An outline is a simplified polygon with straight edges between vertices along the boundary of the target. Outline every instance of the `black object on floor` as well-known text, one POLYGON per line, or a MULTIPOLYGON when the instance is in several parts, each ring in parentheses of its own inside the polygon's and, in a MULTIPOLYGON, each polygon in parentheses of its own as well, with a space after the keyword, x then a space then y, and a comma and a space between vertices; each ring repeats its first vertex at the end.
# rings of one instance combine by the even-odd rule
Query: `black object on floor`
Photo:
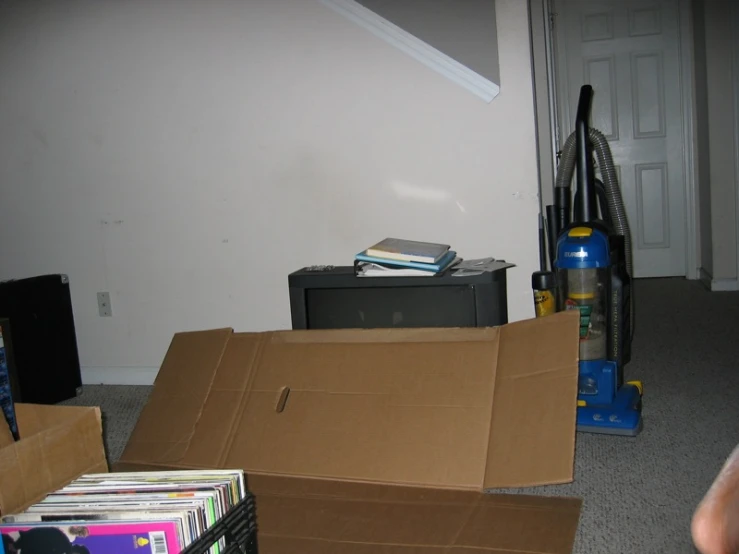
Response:
POLYGON ((258 554, 256 515, 255 498, 251 493, 247 492, 245 497, 209 529, 181 553, 184 554, 206 554, 217 541, 225 538, 225 548, 221 550, 221 554, 258 554))
POLYGON ((68 277, 61 273, 7 281, 0 283, 0 318, 8 318, 12 327, 12 347, 18 374, 19 388, 19 398, 13 398, 17 402, 44 404, 53 404, 75 397, 82 385, 80 364, 68 277))

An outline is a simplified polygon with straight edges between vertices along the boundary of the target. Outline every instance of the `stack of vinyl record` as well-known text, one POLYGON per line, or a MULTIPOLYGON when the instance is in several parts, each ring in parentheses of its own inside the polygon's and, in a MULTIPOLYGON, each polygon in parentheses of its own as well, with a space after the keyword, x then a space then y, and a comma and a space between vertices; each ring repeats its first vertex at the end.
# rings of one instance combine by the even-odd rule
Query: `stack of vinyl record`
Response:
POLYGON ((75 554, 96 554, 100 552, 123 554, 225 554, 231 551, 256 554, 256 526, 253 496, 246 490, 243 470, 185 470, 181 471, 107 473, 83 475, 22 512, 3 516, 0 523, 3 547, 6 554, 40 552, 61 552, 75 554), (242 544, 229 544, 229 539, 242 544))

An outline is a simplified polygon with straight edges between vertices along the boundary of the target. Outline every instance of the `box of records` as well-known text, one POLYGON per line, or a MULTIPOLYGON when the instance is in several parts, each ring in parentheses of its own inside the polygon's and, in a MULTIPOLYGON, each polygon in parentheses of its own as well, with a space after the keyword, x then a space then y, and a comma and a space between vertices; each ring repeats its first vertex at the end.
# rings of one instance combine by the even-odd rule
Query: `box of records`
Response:
POLYGON ((6 554, 33 554, 37 552, 74 554, 125 553, 138 554, 257 554, 255 499, 246 488, 244 474, 242 470, 187 470, 170 471, 84 474, 18 513, 4 515, 0 520, 3 547, 6 554))

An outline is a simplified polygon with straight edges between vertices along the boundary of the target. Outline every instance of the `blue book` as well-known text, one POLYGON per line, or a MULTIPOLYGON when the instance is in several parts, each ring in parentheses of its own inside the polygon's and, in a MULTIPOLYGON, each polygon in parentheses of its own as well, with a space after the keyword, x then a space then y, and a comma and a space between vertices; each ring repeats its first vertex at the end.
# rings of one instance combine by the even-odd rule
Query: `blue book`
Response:
POLYGON ((456 258, 456 252, 451 250, 435 263, 427 263, 390 260, 381 257, 369 256, 363 252, 356 255, 356 260, 379 264, 385 266, 395 266, 401 268, 412 268, 430 271, 431 272, 438 272, 447 268, 456 258))
POLYGON ((407 262, 413 262, 431 264, 436 264, 441 263, 442 259, 450 249, 450 245, 446 244, 416 241, 389 237, 366 249, 363 254, 374 257, 389 260, 407 262))

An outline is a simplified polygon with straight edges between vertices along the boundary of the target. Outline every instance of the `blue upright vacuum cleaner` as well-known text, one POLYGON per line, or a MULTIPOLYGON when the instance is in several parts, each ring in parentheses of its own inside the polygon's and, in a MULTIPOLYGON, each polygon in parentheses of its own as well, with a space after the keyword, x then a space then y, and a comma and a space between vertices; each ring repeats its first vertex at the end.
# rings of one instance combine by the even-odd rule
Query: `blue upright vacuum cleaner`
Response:
POLYGON ((556 310, 578 310, 580 314, 580 343, 577 421, 577 430, 582 432, 637 436, 642 429, 642 383, 637 381, 624 383, 623 368, 630 359, 633 326, 630 266, 630 236, 607 143, 600 133, 587 127, 593 88, 585 84, 580 91, 574 137, 567 140, 560 163, 554 207, 547 207, 551 271, 544 268, 534 274, 532 280, 533 289, 544 287, 544 280, 555 284, 556 310), (571 220, 569 183, 573 156, 576 161, 576 189, 571 220), (596 146, 603 182, 594 179, 593 144, 596 146))

